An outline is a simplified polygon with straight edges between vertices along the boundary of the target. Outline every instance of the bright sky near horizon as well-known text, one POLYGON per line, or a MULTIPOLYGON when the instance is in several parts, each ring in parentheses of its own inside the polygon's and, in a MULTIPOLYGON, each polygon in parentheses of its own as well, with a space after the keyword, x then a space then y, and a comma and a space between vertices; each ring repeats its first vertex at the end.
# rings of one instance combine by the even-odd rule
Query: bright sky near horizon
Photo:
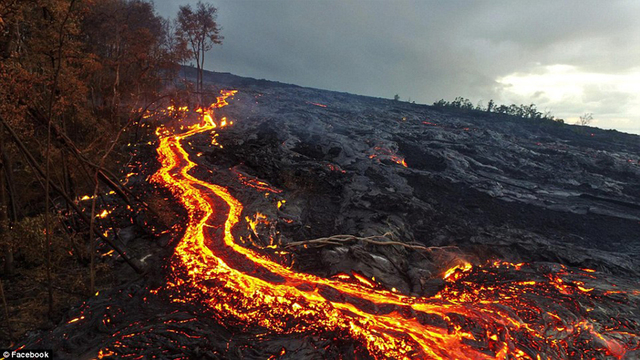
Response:
MULTIPOLYGON (((473 102, 494 100, 498 104, 536 104, 541 111, 548 111, 572 124, 584 113, 593 113, 592 126, 640 134, 640 20, 640 1, 552 0, 522 1, 500 0, 453 1, 383 0, 219 0, 210 2, 219 9, 218 19, 225 41, 208 53, 205 65, 207 69, 307 86, 387 98, 399 94, 401 99, 430 104, 439 99, 452 100, 457 96, 468 98, 473 102)), ((159 15, 174 18, 180 5, 195 4, 195 0, 155 0, 159 15)))

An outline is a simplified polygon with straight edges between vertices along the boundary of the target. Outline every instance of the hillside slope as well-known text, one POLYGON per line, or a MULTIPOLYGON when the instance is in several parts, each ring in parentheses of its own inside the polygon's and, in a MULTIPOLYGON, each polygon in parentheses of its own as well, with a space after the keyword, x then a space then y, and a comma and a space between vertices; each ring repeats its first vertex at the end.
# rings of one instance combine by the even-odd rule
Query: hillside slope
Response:
POLYGON ((280 210, 297 221, 290 238, 297 240, 340 234, 371 235, 392 232, 396 238, 432 246, 454 245, 474 248, 472 255, 501 257, 513 261, 550 260, 583 267, 624 268, 623 272, 638 270, 637 256, 640 252, 640 155, 640 136, 596 129, 473 111, 467 112, 247 79, 225 74, 209 73, 207 79, 213 85, 240 89, 236 105, 225 110, 230 118, 237 119, 235 126, 221 135, 225 148, 211 152, 211 162, 239 169, 287 191, 287 204, 280 210), (610 253, 624 260, 611 263, 605 260, 610 253))

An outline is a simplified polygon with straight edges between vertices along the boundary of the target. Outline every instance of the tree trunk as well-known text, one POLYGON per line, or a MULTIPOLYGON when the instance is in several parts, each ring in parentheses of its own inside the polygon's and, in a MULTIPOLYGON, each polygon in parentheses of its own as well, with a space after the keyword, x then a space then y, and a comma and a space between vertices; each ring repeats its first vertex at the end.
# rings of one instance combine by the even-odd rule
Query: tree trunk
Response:
POLYGON ((201 75, 200 66, 200 45, 194 42, 192 45, 194 50, 194 54, 196 61, 197 74, 196 85, 196 91, 198 95, 198 106, 202 106, 202 95, 200 89, 200 79, 201 75))
POLYGON ((5 182, 5 173, 10 170, 7 163, 3 160, 7 158, 4 153, 4 131, 0 131, 0 212, 0 235, 2 238, 2 251, 4 258, 4 273, 11 276, 14 272, 13 249, 13 240, 10 231, 8 209, 8 205, 5 182))
MULTIPOLYGON (((65 151, 61 151, 61 158, 63 174, 63 188, 67 194, 73 198, 76 196, 74 183, 71 175, 72 171, 70 169, 70 165, 69 160, 65 151)), ((62 130, 64 134, 67 134, 67 128, 65 119, 62 119, 62 130)))
POLYGON ((120 33, 118 28, 116 27, 115 32, 116 30, 116 42, 115 47, 116 61, 115 78, 113 86, 113 90, 112 109, 115 113, 118 102, 118 91, 120 79, 120 55, 121 57, 120 50, 120 33))
POLYGON ((46 250, 45 259, 48 290, 48 314, 50 318, 53 314, 53 289, 51 269, 51 236, 52 231, 49 206, 50 202, 51 168, 50 170, 51 156, 51 130, 53 119, 53 106, 56 101, 56 93, 63 62, 63 48, 65 44, 65 27, 70 16, 75 2, 75 0, 71 0, 65 16, 61 24, 58 32, 57 63, 52 64, 53 76, 51 84, 50 92, 47 115, 47 136, 45 162, 46 160, 45 175, 45 221, 46 243, 46 250))
POLYGON ((48 313, 50 318, 53 314, 53 295, 52 286, 51 263, 51 233, 52 231, 49 206, 50 200, 50 185, 51 179, 50 168, 51 146, 51 125, 52 119, 49 117, 49 124, 47 134, 47 140, 45 160, 46 161, 45 174, 45 223, 46 241, 45 254, 46 274, 48 289, 48 313))
POLYGON ((9 335, 9 339, 13 341, 13 333, 10 321, 8 307, 6 300, 6 299, 2 282, 0 279, 0 296, 3 306, 5 317, 5 324, 6 324, 9 335))
POLYGON ((7 38, 9 39, 8 43, 5 48, 2 55, 5 59, 16 55, 21 50, 19 49, 21 38, 20 29, 20 25, 18 21, 14 21, 8 28, 8 34, 7 38))
POLYGON ((94 224, 96 215, 95 213, 98 190, 99 190, 98 172, 96 170, 94 179, 95 185, 93 193, 92 202, 90 222, 89 238, 90 260, 90 283, 89 290, 91 296, 95 293, 95 273, 96 275, 95 266, 96 240, 93 235, 94 231, 94 224))
POLYGON ((15 224, 18 220, 19 209, 18 202, 18 198, 17 194, 15 190, 15 182, 13 176, 13 168, 11 158, 7 154, 6 147, 5 151, 2 155, 2 159, 1 160, 5 167, 5 180, 7 185, 8 195, 8 200, 10 204, 11 218, 10 220, 15 224))
POLYGON ((204 45, 205 47, 205 42, 203 41, 201 45, 200 53, 201 51, 199 70, 200 68, 200 77, 199 75, 200 81, 200 92, 202 93, 204 89, 203 82, 203 70, 205 54, 204 45))
MULTIPOLYGON (((63 181, 62 186, 64 190, 71 198, 76 198, 75 189, 71 175, 69 160, 65 151, 61 151, 61 155, 62 171, 63 181)), ((63 117, 62 122, 62 131, 66 134, 67 132, 65 119, 63 117)), ((77 228, 75 217, 71 217, 71 221, 74 227, 77 228)), ((68 204, 65 203, 65 207, 68 214, 72 212, 68 204)))
POLYGON ((112 111, 116 111, 118 103, 118 88, 120 80, 120 63, 118 59, 117 61, 116 70, 114 83, 113 86, 113 92, 112 107, 112 111))

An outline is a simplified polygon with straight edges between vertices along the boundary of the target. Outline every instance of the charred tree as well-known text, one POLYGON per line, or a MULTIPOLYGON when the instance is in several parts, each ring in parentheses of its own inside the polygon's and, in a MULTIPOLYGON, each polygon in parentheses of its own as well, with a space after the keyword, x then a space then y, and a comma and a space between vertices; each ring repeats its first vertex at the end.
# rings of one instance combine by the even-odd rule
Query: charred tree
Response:
POLYGON ((196 62, 197 72, 197 76, 196 91, 200 93, 199 100, 201 103, 201 93, 203 89, 203 70, 206 52, 212 49, 214 44, 222 44, 223 37, 220 34, 220 28, 216 21, 217 17, 217 8, 209 4, 204 4, 199 1, 194 11, 190 5, 181 6, 178 14, 179 34, 189 42, 193 58, 196 62))

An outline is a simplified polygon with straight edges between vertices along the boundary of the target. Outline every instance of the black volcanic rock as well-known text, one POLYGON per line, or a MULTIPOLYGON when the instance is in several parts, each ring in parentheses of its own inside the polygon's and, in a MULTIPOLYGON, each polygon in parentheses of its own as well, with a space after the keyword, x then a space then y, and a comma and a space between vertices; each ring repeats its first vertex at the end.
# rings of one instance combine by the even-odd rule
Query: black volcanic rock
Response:
MULTIPOLYGON (((389 234, 396 240, 421 243, 427 246, 455 246, 480 261, 495 257, 548 261, 552 253, 555 261, 576 266, 588 264, 612 271, 622 268, 635 274, 639 270, 640 226, 640 137, 617 132, 475 111, 461 111, 305 88, 211 73, 208 79, 214 86, 239 89, 234 105, 222 109, 225 115, 235 120, 235 126, 219 134, 224 145, 210 161, 214 165, 221 159, 234 159, 223 165, 240 166, 245 172, 284 190, 283 197, 295 212, 300 226, 281 228, 281 242, 296 241, 339 234, 366 236, 389 234), (621 258, 619 262, 608 262, 594 252, 621 258), (483 241, 483 234, 499 234, 483 241)), ((396 264, 396 270, 390 271, 389 286, 399 285, 398 278, 404 278, 403 289, 412 287, 405 254, 386 254, 383 246, 368 246, 366 251, 396 264)), ((326 274, 347 270, 362 270, 368 277, 375 276, 373 270, 366 271, 343 256, 343 263, 298 263, 304 270, 326 274)), ((249 202, 246 212, 259 211, 260 203, 254 208, 249 202)), ((335 262, 337 257, 325 254, 319 259, 330 258, 335 262)), ((438 270, 430 267, 422 269, 431 272, 438 270)))

